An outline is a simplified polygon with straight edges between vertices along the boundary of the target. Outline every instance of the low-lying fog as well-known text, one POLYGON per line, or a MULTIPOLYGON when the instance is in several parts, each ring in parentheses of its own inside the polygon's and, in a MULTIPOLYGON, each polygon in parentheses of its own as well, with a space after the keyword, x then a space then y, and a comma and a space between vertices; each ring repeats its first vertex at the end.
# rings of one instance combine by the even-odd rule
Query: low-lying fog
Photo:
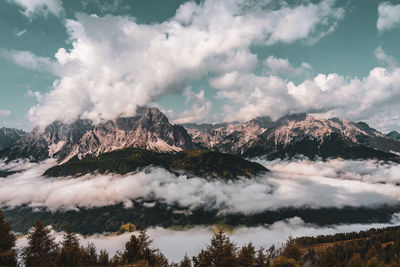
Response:
MULTIPOLYGON (((256 248, 268 248, 272 245, 279 247, 290 237, 309 236, 366 230, 372 228, 379 228, 396 225, 400 224, 400 214, 394 214, 390 223, 386 224, 359 224, 339 225, 327 227, 318 227, 314 225, 304 223, 300 218, 296 217, 284 221, 280 221, 266 227, 253 227, 249 228, 245 227, 236 228, 229 236, 239 247, 251 241, 256 248)), ((148 234, 154 240, 152 247, 159 249, 169 260, 177 262, 181 260, 186 253, 189 256, 197 255, 201 249, 206 248, 212 236, 213 230, 211 227, 197 227, 186 230, 174 230, 157 227, 148 229, 148 234)), ((123 251, 125 243, 129 240, 132 233, 126 233, 121 235, 115 236, 94 235, 84 238, 80 236, 81 240, 81 244, 86 246, 90 242, 94 243, 98 250, 105 249, 113 256, 117 250, 123 251)), ((17 241, 17 247, 21 248, 27 244, 26 238, 19 238, 17 241)), ((58 242, 62 240, 63 233, 54 233, 58 242)))
POLYGON ((149 172, 142 172, 123 176, 110 174, 104 175, 87 175, 77 178, 70 177, 60 178, 47 178, 42 176, 44 171, 56 163, 52 159, 36 164, 22 162, 9 164, 0 163, 0 169, 19 170, 23 171, 0 179, 0 206, 17 206, 23 204, 35 207, 44 206, 50 209, 74 209, 78 207, 90 207, 108 205, 124 202, 129 206, 131 199, 142 198, 150 196, 168 204, 178 204, 184 207, 192 208, 196 207, 217 208, 225 212, 240 212, 244 214, 256 213, 269 209, 275 209, 283 207, 298 207, 305 206, 317 208, 322 207, 365 206, 371 206, 383 204, 398 204, 400 199, 400 166, 373 161, 338 160, 320 161, 311 161, 304 159, 294 161, 258 161, 270 169, 271 173, 249 179, 242 179, 227 182, 197 178, 188 179, 183 175, 178 177, 163 169, 154 168, 149 172))

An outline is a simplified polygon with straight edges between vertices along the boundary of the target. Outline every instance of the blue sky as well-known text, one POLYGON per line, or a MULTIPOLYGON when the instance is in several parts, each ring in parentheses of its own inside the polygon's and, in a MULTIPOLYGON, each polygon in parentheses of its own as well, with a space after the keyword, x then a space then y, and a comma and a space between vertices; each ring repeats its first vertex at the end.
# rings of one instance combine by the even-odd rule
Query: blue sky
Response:
POLYGON ((354 120, 362 120, 383 131, 400 130, 400 70, 398 65, 400 33, 400 1, 317 1, 278 1, 210 0, 193 2, 169 0, 160 1, 138 0, 103 1, 99 0, 73 1, 49 0, 7 0, 0 3, 0 126, 16 127, 28 130, 36 125, 45 125, 55 120, 70 122, 79 117, 92 119, 96 122, 122 116, 134 115, 137 105, 158 105, 175 123, 244 120, 266 115, 275 118, 294 112, 307 112, 324 117, 337 116, 354 120))

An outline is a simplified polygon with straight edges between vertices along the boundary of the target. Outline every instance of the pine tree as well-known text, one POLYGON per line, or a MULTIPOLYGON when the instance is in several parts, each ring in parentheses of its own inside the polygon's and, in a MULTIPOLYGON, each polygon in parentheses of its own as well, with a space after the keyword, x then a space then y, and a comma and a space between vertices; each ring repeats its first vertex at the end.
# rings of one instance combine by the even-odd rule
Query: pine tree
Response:
POLYGON ((236 251, 236 247, 224 233, 221 227, 214 235, 208 248, 212 256, 215 266, 237 266, 236 251))
POLYGON ((107 251, 105 250, 100 250, 99 256, 98 258, 98 262, 100 266, 108 266, 109 264, 109 255, 107 251))
POLYGON ((350 267, 361 267, 365 266, 365 264, 361 257, 359 253, 357 253, 353 254, 353 255, 349 261, 347 266, 350 267))
POLYGON ((68 225, 67 227, 65 235, 64 233, 64 238, 60 252, 58 256, 57 262, 59 266, 66 266, 70 267, 81 266, 83 265, 83 252, 80 247, 79 240, 78 236, 74 233, 73 233, 71 229, 68 225))
POLYGON ((213 236, 211 240, 210 244, 207 248, 207 250, 202 250, 197 257, 193 257, 193 262, 195 267, 211 266, 222 267, 229 267, 238 266, 236 255, 236 247, 223 232, 220 228, 213 236))
POLYGON ((180 262, 179 267, 192 267, 192 264, 190 259, 187 255, 186 253, 182 261, 180 262))
POLYGON ((147 262, 150 266, 154 266, 155 262, 157 258, 157 250, 150 249, 150 245, 152 242, 147 234, 145 230, 142 230, 138 236, 132 235, 130 240, 126 243, 125 248, 125 252, 124 250, 123 257, 124 263, 132 264, 133 263, 142 262, 140 261, 147 262))
POLYGON ((294 259, 295 261, 299 261, 301 257, 301 253, 294 239, 290 238, 289 238, 282 253, 282 256, 284 256, 288 258, 294 259))
POLYGON ((151 261, 146 261, 148 262, 152 265, 150 266, 164 267, 168 267, 169 265, 168 261, 164 255, 160 252, 157 249, 156 251, 152 256, 152 257, 151 261))
POLYGON ((256 254, 254 246, 250 243, 246 246, 243 246, 239 253, 238 258, 238 262, 240 266, 245 267, 251 267, 256 266, 256 258, 255 254, 256 254))
POLYGON ((207 267, 212 265, 212 257, 211 253, 207 250, 203 250, 203 248, 200 253, 199 253, 197 257, 194 256, 192 259, 194 267, 207 267))
POLYGON ((2 211, 0 209, 0 266, 16 266, 17 264, 16 257, 16 253, 14 249, 13 249, 15 245, 15 237, 11 232, 11 228, 9 224, 5 221, 5 217, 2 211))
POLYGON ((267 256, 265 255, 264 250, 265 249, 261 248, 257 251, 256 265, 254 266, 259 267, 269 267, 269 260, 267 256))
POLYGON ((27 238, 28 240, 28 246, 24 248, 23 253, 23 259, 25 263, 26 267, 47 267, 56 266, 56 257, 58 252, 58 248, 56 242, 55 244, 54 238, 50 233, 50 229, 41 222, 37 221, 34 227, 31 231, 27 238))
POLYGON ((93 243, 89 243, 86 247, 82 249, 83 253, 83 262, 84 266, 96 266, 98 262, 98 256, 97 258, 96 248, 93 243))

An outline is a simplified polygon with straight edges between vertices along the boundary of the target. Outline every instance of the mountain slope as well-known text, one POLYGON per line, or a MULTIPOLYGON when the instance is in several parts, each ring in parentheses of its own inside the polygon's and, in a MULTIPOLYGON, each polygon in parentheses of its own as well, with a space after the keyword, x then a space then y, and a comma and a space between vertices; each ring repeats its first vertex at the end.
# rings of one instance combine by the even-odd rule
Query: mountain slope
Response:
POLYGON ((386 136, 397 141, 400 141, 400 133, 399 133, 396 131, 391 131, 390 133, 386 134, 386 136))
POLYGON ((15 142, 15 144, 1 151, 0 152, 0 157, 11 160, 19 158, 29 158, 35 161, 40 161, 50 157, 55 157, 63 163, 76 156, 80 158, 93 155, 96 156, 102 153, 108 152, 129 147, 133 147, 142 148, 154 151, 165 152, 175 152, 187 149, 195 148, 190 137, 182 126, 170 124, 166 116, 156 108, 141 108, 135 117, 121 118, 94 125, 89 120, 78 120, 71 124, 65 124, 58 121, 51 124, 44 129, 36 128, 32 131, 15 142))
POLYGON ((121 150, 117 150, 110 152, 104 153, 96 157, 87 157, 80 160, 76 157, 63 164, 52 167, 45 172, 46 176, 56 177, 61 176, 78 176, 90 173, 111 173, 126 174, 130 172, 134 172, 150 166, 161 167, 175 173, 182 173, 206 178, 210 177, 214 178, 229 179, 233 179, 241 176, 250 177, 269 170, 257 163, 248 161, 233 155, 204 150, 187 150, 172 154, 170 153, 159 153, 142 149, 128 148, 121 150))
POLYGON ((230 153, 237 154, 242 146, 262 133, 271 126, 272 122, 269 117, 258 117, 246 122, 238 122, 215 124, 185 124, 183 125, 191 136, 194 142, 203 147, 225 153, 230 153))
POLYGON ((51 157, 57 158, 59 162, 64 163, 73 158, 95 157, 107 152, 128 148, 140 148, 152 151, 174 153, 184 150, 199 148, 249 157, 263 156, 272 159, 304 155, 310 157, 357 159, 374 159, 390 161, 400 161, 400 141, 396 140, 397 135, 393 132, 387 136, 361 122, 357 123, 337 118, 321 119, 305 114, 295 114, 282 117, 276 121, 272 121, 269 117, 259 117, 246 122, 238 122, 215 124, 186 124, 185 127, 171 124, 163 113, 156 108, 140 108, 135 116, 111 120, 95 125, 86 120, 79 120, 71 124, 64 124, 60 122, 54 122, 43 130, 36 128, 31 132, 23 136, 13 144, 0 151, 0 158, 11 160, 19 158, 27 158, 38 161, 51 157))
POLYGON ((44 130, 37 127, 27 134, 18 140, 13 145, 8 147, 0 152, 0 157, 5 157, 9 160, 12 160, 20 158, 29 158, 35 161, 40 161, 50 157, 63 158, 69 153, 73 145, 83 136, 85 132, 93 127, 90 121, 84 120, 78 120, 71 124, 66 124, 56 121, 49 125, 44 130))
POLYGON ((2 127, 4 128, 0 128, 0 150, 1 150, 11 145, 26 134, 24 131, 18 129, 8 128, 2 127))
POLYGON ((241 154, 251 157, 254 156, 266 156, 272 159, 276 158, 291 157, 298 155, 304 155, 311 158, 320 157, 324 158, 337 157, 348 159, 374 159, 399 161, 400 159, 395 153, 400 152, 400 142, 391 139, 362 122, 356 123, 346 120, 342 120, 337 118, 327 119, 317 119, 312 116, 304 114, 296 114, 283 117, 274 123, 274 125, 256 138, 245 144, 241 149, 241 154))
POLYGON ((149 109, 140 110, 135 117, 124 118, 120 118, 103 123, 96 126, 91 130, 85 133, 78 143, 74 145, 68 156, 64 158, 63 163, 76 156, 81 159, 87 156, 97 156, 103 153, 130 147, 141 148, 153 151, 162 152, 177 152, 186 149, 190 149, 195 147, 192 142, 191 138, 182 126, 170 124, 166 116, 158 108, 147 108, 149 109))

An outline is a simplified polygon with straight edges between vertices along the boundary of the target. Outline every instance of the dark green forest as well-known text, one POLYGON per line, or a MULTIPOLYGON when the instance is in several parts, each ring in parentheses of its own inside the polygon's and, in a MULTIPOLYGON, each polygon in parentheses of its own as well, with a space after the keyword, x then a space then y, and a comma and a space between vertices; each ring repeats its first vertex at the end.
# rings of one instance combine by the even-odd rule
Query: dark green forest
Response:
POLYGON ((360 207, 326 208, 316 209, 304 207, 300 208, 287 208, 275 210, 268 210, 260 213, 244 216, 240 213, 234 214, 219 214, 218 210, 205 208, 191 209, 190 212, 181 207, 168 205, 156 200, 135 200, 132 207, 126 207, 122 204, 92 208, 86 208, 82 207, 76 210, 64 210, 50 211, 45 208, 35 208, 24 206, 9 208, 4 208, 4 213, 11 222, 12 229, 17 232, 25 233, 39 220, 54 227, 58 231, 64 231, 67 223, 77 232, 81 234, 91 234, 107 232, 118 232, 121 226, 127 223, 145 227, 160 226, 165 228, 172 227, 190 227, 194 225, 206 225, 221 224, 235 226, 255 226, 272 223, 297 216, 307 223, 311 223, 321 226, 336 224, 369 223, 386 223, 391 220, 393 214, 400 211, 400 206, 360 207))
POLYGON ((186 256, 178 263, 169 262, 161 251, 152 247, 152 241, 143 228, 138 235, 132 234, 130 240, 125 244, 125 248, 114 255, 110 255, 104 250, 98 251, 93 243, 84 247, 80 245, 78 236, 73 232, 71 227, 67 226, 63 239, 60 243, 56 243, 48 227, 38 220, 27 236, 28 244, 20 250, 19 262, 15 245, 15 237, 9 224, 0 209, 0 266, 5 267, 18 266, 18 263, 23 264, 28 267, 51 266, 120 266, 153 267, 240 267, 291 267, 306 266, 327 267, 331 266, 356 267, 400 266, 400 226, 381 229, 371 229, 367 231, 312 237, 289 238, 281 248, 270 247, 257 249, 250 243, 241 247, 237 246, 221 228, 217 229, 206 247, 201 250, 199 254, 190 258, 186 256))
POLYGON ((174 154, 168 153, 158 153, 147 150, 134 148, 126 148, 128 149, 118 150, 102 154, 96 157, 87 157, 83 159, 74 158, 63 164, 55 166, 47 170, 44 175, 53 177, 66 176, 80 176, 89 173, 110 173, 125 174, 139 170, 151 166, 160 167, 177 174, 184 172, 185 174, 207 178, 233 179, 240 176, 245 177, 249 177, 269 171, 260 164, 243 159, 239 156, 217 152, 206 150, 188 150, 179 152, 174 154))

